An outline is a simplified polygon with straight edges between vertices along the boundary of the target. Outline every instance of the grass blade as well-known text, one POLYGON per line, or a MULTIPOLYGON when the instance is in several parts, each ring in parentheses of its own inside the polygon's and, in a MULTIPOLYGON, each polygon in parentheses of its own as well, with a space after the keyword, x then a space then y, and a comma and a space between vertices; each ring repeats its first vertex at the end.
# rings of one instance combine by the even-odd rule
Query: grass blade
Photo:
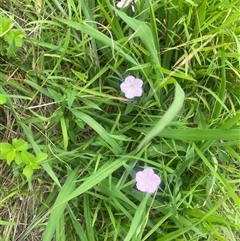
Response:
MULTIPOLYGON (((159 135, 159 136, 167 138, 169 138, 177 140, 190 140, 194 141, 211 140, 238 140, 240 135, 240 130, 238 129, 226 130, 228 129, 164 129, 159 135)), ((146 132, 147 134, 147 129, 146 132)))
POLYGON ((75 187, 75 182, 78 172, 79 168, 77 167, 76 169, 71 172, 65 183, 61 189, 55 202, 51 211, 50 217, 47 224, 45 232, 44 231, 43 241, 51 241, 54 233, 57 227, 58 226, 67 204, 67 202, 62 202, 62 200, 66 199, 73 191, 75 187))
POLYGON ((141 223, 143 220, 143 215, 145 211, 147 201, 149 196, 147 194, 142 201, 137 209, 133 218, 132 221, 130 228, 126 237, 124 240, 124 241, 128 241, 132 240, 133 236, 136 235, 137 235, 138 231, 141 227, 141 223))
POLYGON ((142 141, 140 143, 138 147, 137 148, 138 150, 142 148, 145 145, 152 139, 162 131, 166 126, 170 124, 170 123, 180 110, 182 107, 185 95, 185 94, 180 85, 176 84, 175 95, 175 96, 174 100, 172 104, 161 119, 159 121, 154 128, 152 128, 142 141))
POLYGON ((84 182, 75 190, 61 201, 59 204, 60 205, 82 194, 90 189, 99 183, 114 172, 115 171, 122 166, 124 162, 128 160, 130 158, 123 157, 121 158, 120 158, 111 163, 108 162, 103 165, 99 170, 90 176, 86 178, 84 182))
POLYGON ((136 19, 130 17, 123 12, 116 9, 115 10, 116 12, 122 19, 124 21, 135 31, 137 32, 135 36, 139 36, 139 37, 145 45, 147 48, 152 58, 156 64, 160 65, 160 62, 158 56, 158 52, 155 45, 153 35, 150 29, 147 25, 147 24, 143 22, 136 19))
POLYGON ((127 54, 117 45, 115 41, 99 31, 94 28, 86 23, 81 23, 75 22, 70 20, 57 18, 57 20, 67 25, 68 26, 80 31, 98 40, 102 43, 107 45, 107 46, 112 48, 119 52, 122 56, 124 56, 127 60, 135 65, 137 65, 137 63, 131 56, 127 54))
POLYGON ((112 138, 110 136, 108 132, 96 121, 93 118, 86 114, 82 112, 72 109, 71 110, 71 111, 74 115, 82 120, 86 123, 98 133, 102 139, 108 143, 112 148, 112 152, 113 150, 114 154, 118 154, 122 153, 122 149, 118 143, 112 138))

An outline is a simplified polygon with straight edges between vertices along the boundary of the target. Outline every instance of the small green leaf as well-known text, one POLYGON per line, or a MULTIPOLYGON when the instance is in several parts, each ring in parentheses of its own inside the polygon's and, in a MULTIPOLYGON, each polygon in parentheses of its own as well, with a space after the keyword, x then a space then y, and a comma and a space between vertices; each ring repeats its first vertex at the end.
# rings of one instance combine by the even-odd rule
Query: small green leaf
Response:
POLYGON ((30 179, 33 173, 33 169, 32 169, 31 165, 29 165, 25 166, 25 168, 23 170, 23 175, 25 175, 28 181, 30 179))
POLYGON ((21 153, 21 157, 24 164, 28 165, 32 165, 30 164, 35 163, 35 159, 34 155, 33 155, 30 153, 26 151, 22 151, 21 153))
POLYGON ((10 45, 8 45, 10 46, 6 48, 7 50, 7 57, 10 58, 14 55, 16 51, 15 43, 13 40, 10 45))
POLYGON ((13 149, 11 144, 3 142, 1 143, 0 144, 0 153, 3 152, 8 151, 12 149, 13 149))
POLYGON ((21 153, 19 152, 17 152, 15 158, 15 163, 18 165, 20 165, 23 161, 21 157, 21 153))
POLYGON ((6 158, 7 163, 9 166, 14 159, 16 154, 16 152, 14 150, 12 150, 8 152, 6 158))
POLYGON ((49 93, 50 97, 54 99, 54 101, 59 102, 63 100, 63 96, 59 93, 53 89, 51 88, 47 88, 47 89, 49 93))
POLYGON ((77 94, 75 89, 67 89, 67 97, 68 107, 71 107, 74 101, 76 94, 77 94))
POLYGON ((6 103, 6 98, 4 96, 0 95, 0 105, 2 105, 6 103))
POLYGON ((78 71, 71 69, 72 71, 79 79, 80 80, 84 82, 88 82, 86 81, 87 79, 87 75, 84 73, 82 73, 78 71))
POLYGON ((16 139, 13 139, 12 143, 13 143, 14 148, 18 151, 26 151, 28 149, 28 145, 27 142, 23 141, 25 140, 19 139, 20 140, 16 139))
POLYGON ((36 163, 32 163, 31 166, 32 169, 35 170, 40 169, 40 166, 37 164, 36 163))
POLYGON ((8 33, 4 35, 4 39, 9 45, 9 46, 13 44, 14 42, 14 46, 17 47, 21 47, 23 43, 23 38, 25 37, 23 33, 19 30, 15 29, 13 30, 12 28, 12 30, 8 32, 8 33))
POLYGON ((0 143, 0 160, 3 160, 7 158, 8 151, 9 152, 13 150, 13 149, 12 145, 8 143, 0 143))
POLYGON ((26 36, 20 31, 22 30, 13 30, 14 34, 14 38, 16 47, 21 47, 23 43, 23 38, 26 36))
POLYGON ((0 37, 4 36, 12 27, 13 26, 12 21, 7 18, 1 17, 0 18, 0 24, 1 22, 0 27, 0 37))
POLYGON ((127 104, 126 108, 124 112, 125 115, 127 115, 133 111, 136 105, 136 101, 129 101, 127 104))
POLYGON ((5 51, 5 47, 6 49, 5 44, 3 40, 3 39, 0 38, 0 54, 3 55, 4 55, 5 51))

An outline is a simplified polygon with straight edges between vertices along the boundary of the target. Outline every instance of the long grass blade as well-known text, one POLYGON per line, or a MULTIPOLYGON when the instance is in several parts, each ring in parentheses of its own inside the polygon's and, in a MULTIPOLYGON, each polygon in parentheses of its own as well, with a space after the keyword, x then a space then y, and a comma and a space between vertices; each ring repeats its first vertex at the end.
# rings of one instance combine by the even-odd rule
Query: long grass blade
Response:
POLYGON ((166 126, 168 126, 180 110, 182 108, 184 100, 185 94, 180 85, 176 84, 175 95, 175 96, 174 100, 172 104, 163 116, 156 125, 156 126, 152 128, 140 143, 138 147, 137 148, 138 150, 142 148, 145 145, 152 139, 156 136, 162 131, 163 131, 166 126))

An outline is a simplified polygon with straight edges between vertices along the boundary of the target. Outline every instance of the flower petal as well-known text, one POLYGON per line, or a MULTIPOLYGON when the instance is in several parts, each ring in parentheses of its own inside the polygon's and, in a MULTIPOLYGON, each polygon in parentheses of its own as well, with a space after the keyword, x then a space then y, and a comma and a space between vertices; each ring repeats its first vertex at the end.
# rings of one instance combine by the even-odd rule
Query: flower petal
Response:
POLYGON ((131 76, 126 77, 124 81, 126 83, 130 85, 134 84, 135 82, 136 77, 135 79, 135 77, 130 75, 131 76))
POLYGON ((145 179, 145 175, 144 175, 143 171, 140 171, 136 173, 136 181, 139 182, 140 182, 145 179))
POLYGON ((131 99, 135 97, 136 95, 135 94, 135 90, 129 89, 128 90, 124 92, 126 97, 126 98, 131 99))
POLYGON ((146 190, 146 192, 150 193, 154 193, 156 191, 157 187, 156 185, 147 185, 146 190))
POLYGON ((151 177, 151 183, 157 186, 161 183, 161 180, 159 176, 155 174, 151 177))
POLYGON ((144 82, 140 79, 136 78, 134 82, 134 86, 141 87, 142 87, 143 83, 144 82))
POLYGON ((139 182, 138 183, 137 181, 136 186, 139 191, 146 192, 147 190, 145 183, 139 182))
POLYGON ((120 8, 124 8, 128 6, 132 1, 133 0, 121 0, 121 1, 117 3, 117 7, 120 8))
POLYGON ((134 96, 139 97, 142 95, 142 89, 134 89, 134 96))
POLYGON ((143 171, 145 177, 147 178, 151 178, 152 175, 154 175, 154 171, 152 169, 148 168, 143 171))
POLYGON ((122 92, 125 92, 129 90, 129 84, 125 82, 124 82, 120 84, 120 88, 122 92))

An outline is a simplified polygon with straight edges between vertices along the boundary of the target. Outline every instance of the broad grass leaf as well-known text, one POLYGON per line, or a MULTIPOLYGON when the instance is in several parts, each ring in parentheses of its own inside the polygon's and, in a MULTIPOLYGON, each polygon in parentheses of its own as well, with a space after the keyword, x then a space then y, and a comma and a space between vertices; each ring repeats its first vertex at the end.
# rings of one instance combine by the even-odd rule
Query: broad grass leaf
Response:
MULTIPOLYGON (((235 188, 236 190, 236 187, 230 183, 229 184, 229 180, 225 179, 223 175, 219 172, 216 171, 213 166, 212 163, 209 162, 209 160, 199 148, 195 145, 194 144, 194 148, 196 152, 199 156, 203 162, 209 169, 214 176, 219 180, 226 189, 227 191, 228 189, 228 194, 235 203, 235 204, 237 207, 239 211, 240 207, 240 199, 237 194, 235 188)), ((224 197, 227 198, 227 195, 224 197)))
POLYGON ((240 130, 238 129, 226 130, 228 129, 164 129, 159 135, 159 136, 178 140, 191 140, 195 141, 210 140, 239 140, 240 134, 240 130))
POLYGON ((141 226, 141 221, 142 223, 144 219, 143 216, 146 209, 146 207, 147 201, 149 196, 147 195, 146 194, 144 198, 135 212, 135 214, 132 220, 130 228, 124 241, 128 241, 132 240, 133 236, 137 235, 138 232, 140 232, 141 226))
POLYGON ((91 175, 85 179, 83 183, 75 190, 70 194, 63 199, 62 198, 62 202, 58 204, 60 205, 82 194, 90 189, 99 183, 110 175, 124 164, 124 162, 130 159, 127 157, 124 157, 117 159, 113 162, 112 163, 108 162, 103 165, 102 166, 99 170, 91 175))
POLYGON ((180 85, 176 84, 175 92, 175 96, 174 100, 172 104, 163 116, 153 128, 149 131, 145 137, 140 143, 138 147, 138 150, 142 148, 145 145, 152 139, 156 136, 162 131, 163 131, 166 126, 170 124, 173 119, 177 114, 179 112, 183 105, 185 94, 180 85))
POLYGON ((99 185, 99 187, 103 193, 107 196, 115 197, 118 200, 122 200, 126 206, 127 208, 136 209, 137 207, 120 189, 116 187, 115 183, 109 187, 109 181, 107 180, 103 180, 99 185))
POLYGON ((190 230, 195 226, 193 225, 191 226, 182 228, 167 234, 168 235, 163 235, 165 236, 156 240, 157 241, 169 241, 176 240, 176 238, 180 236, 181 235, 182 235, 190 230))
POLYGON ((67 25, 68 26, 87 34, 92 37, 111 48, 117 51, 123 56, 127 59, 125 60, 127 60, 135 65, 137 65, 137 62, 129 55, 125 53, 119 45, 117 45, 115 41, 96 29, 86 23, 82 23, 76 22, 70 20, 57 18, 57 20, 67 25))
POLYGON ((133 30, 137 32, 135 36, 139 36, 139 37, 142 41, 148 50, 152 58, 157 65, 160 65, 160 63, 158 55, 158 50, 157 50, 154 42, 154 38, 152 33, 150 29, 147 25, 147 24, 142 21, 140 21, 131 17, 130 17, 123 12, 116 9, 115 10, 115 11, 123 21, 127 23, 133 30))
POLYGON ((46 172, 52 179, 54 182, 55 183, 60 187, 61 187, 61 185, 58 179, 58 178, 55 173, 50 164, 46 162, 42 163, 41 165, 46 172))
MULTIPOLYGON (((207 216, 206 221, 213 223, 220 224, 227 226, 230 226, 240 231, 240 227, 232 222, 229 221, 220 216, 212 215, 208 217, 207 216)), ((205 217, 205 213, 197 209, 189 209, 191 208, 187 209, 186 208, 185 212, 196 218, 203 218, 205 217)))
POLYGON ((0 220, 0 225, 2 226, 6 225, 4 226, 13 226, 17 225, 17 223, 5 221, 4 220, 0 220))
POLYGON ((68 212, 72 222, 76 235, 78 235, 79 239, 79 240, 84 241, 88 241, 87 237, 86 236, 85 231, 74 213, 75 212, 71 209, 72 208, 68 206, 67 209, 68 207, 68 212))
POLYGON ((63 202, 73 191, 75 187, 75 182, 78 172, 79 168, 78 166, 75 170, 71 171, 65 183, 61 189, 59 193, 51 211, 50 217, 47 224, 43 237, 43 241, 51 241, 52 239, 57 226, 58 225, 61 218, 67 205, 67 202, 63 202))
POLYGON ((118 154, 122 153, 122 149, 120 146, 109 134, 101 125, 90 116, 84 113, 77 110, 71 109, 70 109, 73 114, 77 117, 82 120, 98 133, 102 139, 108 143, 112 148, 112 151, 115 153, 113 154, 118 154))

